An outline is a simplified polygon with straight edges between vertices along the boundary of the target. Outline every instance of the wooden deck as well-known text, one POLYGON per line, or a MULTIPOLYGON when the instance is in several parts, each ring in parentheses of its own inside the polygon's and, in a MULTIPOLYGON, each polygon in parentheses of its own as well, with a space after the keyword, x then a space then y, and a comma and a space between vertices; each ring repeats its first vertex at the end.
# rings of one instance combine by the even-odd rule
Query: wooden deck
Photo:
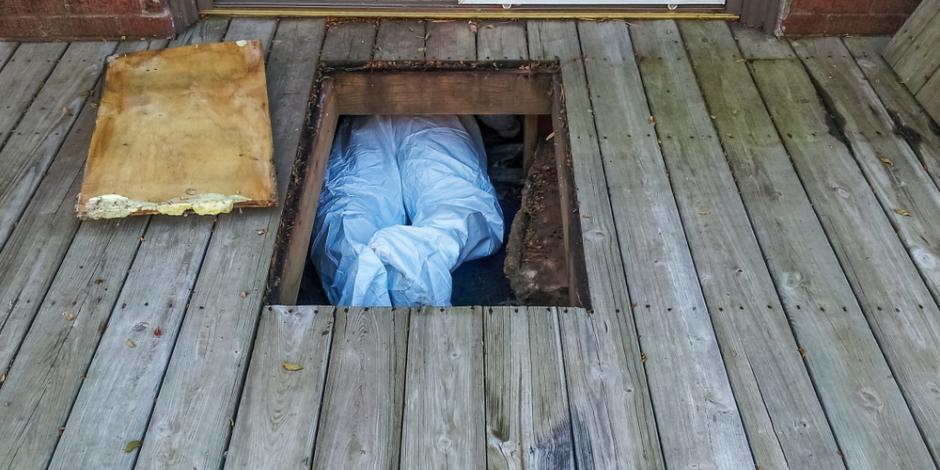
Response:
POLYGON ((321 20, 209 19, 172 41, 0 44, 0 468, 581 468, 935 469, 940 456, 940 141, 937 128, 881 57, 882 38, 822 38, 785 42, 719 22, 558 22, 490 23, 393 21, 326 24, 321 20), (262 299, 280 217, 279 208, 210 217, 141 217, 111 222, 79 222, 72 210, 95 117, 96 89, 107 56, 112 53, 254 37, 264 43, 281 198, 299 141, 317 64, 389 59, 442 60, 557 60, 561 68, 592 308, 353 309, 326 307, 264 307, 262 299))

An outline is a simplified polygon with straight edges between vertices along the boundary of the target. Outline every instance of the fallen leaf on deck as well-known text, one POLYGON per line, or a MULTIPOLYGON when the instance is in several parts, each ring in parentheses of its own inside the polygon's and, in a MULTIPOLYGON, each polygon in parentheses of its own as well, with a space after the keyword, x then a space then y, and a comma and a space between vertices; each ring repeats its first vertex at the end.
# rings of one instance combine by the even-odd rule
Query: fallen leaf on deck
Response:
POLYGON ((132 440, 127 442, 123 450, 124 450, 125 453, 130 453, 137 449, 141 447, 142 443, 140 440, 132 440))
POLYGON ((644 352, 645 353, 641 353, 641 362, 644 364, 646 364, 648 357, 646 353, 644 352))
POLYGON ((0 384, 2 384, 6 379, 6 374, 4 373, 5 374, 0 374, 0 384))
POLYGON ((136 347, 136 343, 131 339, 127 339, 126 341, 126 345, 130 348, 134 348, 136 347))
POLYGON ((697 210, 698 215, 705 216, 705 215, 709 215, 712 213, 711 209, 707 208, 703 208, 697 210))
POLYGON ((882 156, 878 156, 879 161, 886 166, 893 166, 893 164, 894 164, 892 160, 886 157, 882 156))
POLYGON ((160 327, 158 326, 154 328, 153 335, 156 337, 161 337, 162 335, 162 331, 160 327))
POLYGON ((798 350, 802 358, 805 358, 807 353, 805 348, 801 347, 799 347, 798 350))
POLYGON ((304 369, 302 368, 304 367, 299 364, 288 362, 283 362, 281 366, 284 370, 293 372, 294 371, 298 371, 304 369))
POLYGON ((903 208, 897 208, 893 211, 899 215, 907 217, 911 217, 912 213, 908 210, 903 208))
POLYGON ((68 321, 72 321, 76 318, 75 315, 70 312, 66 312, 64 315, 64 318, 68 321))

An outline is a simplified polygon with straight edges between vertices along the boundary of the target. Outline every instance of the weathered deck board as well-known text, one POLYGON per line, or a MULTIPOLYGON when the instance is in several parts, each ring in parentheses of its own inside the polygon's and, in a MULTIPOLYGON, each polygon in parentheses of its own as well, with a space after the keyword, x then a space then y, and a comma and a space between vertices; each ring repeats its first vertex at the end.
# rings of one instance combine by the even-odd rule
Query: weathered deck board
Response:
POLYGON ((575 309, 494 307, 484 309, 484 326, 487 469, 498 470, 531 468, 550 469, 574 469, 574 452, 562 352, 558 315, 587 315, 583 309, 575 309))
POLYGON ((897 74, 909 89, 916 94, 937 70, 937 66, 940 61, 940 50, 936 46, 940 38, 940 5, 935 1, 928 0, 918 9, 920 18, 915 19, 914 30, 924 21, 916 35, 912 36, 902 33, 898 39, 892 40, 884 54, 887 59, 897 74))
POLYGON ((892 65, 898 61, 901 56, 909 54, 915 47, 919 47, 919 43, 915 42, 916 39, 932 21, 935 15, 930 13, 940 11, 940 0, 924 0, 920 4, 885 47, 882 53, 886 60, 892 65))
POLYGON ((4 41, 0 41, 0 71, 5 66, 8 60, 14 53, 16 49, 20 44, 16 42, 4 41))
POLYGON ((730 26, 736 39, 741 52, 743 56, 749 59, 795 59, 796 56, 786 41, 782 41, 770 35, 765 34, 761 31, 736 23, 730 26))
POLYGON ((504 22, 490 21, 479 23, 477 34, 477 60, 524 60, 528 57, 525 22, 504 22))
MULTIPOLYGON (((0 90, 4 90, 0 98, 0 145, 6 142, 15 126, 38 92, 43 86, 46 79, 52 71, 69 43, 27 43, 20 46, 9 60, 10 67, 4 67, 0 74, 0 90)), ((0 63, 4 62, 3 51, 0 51, 0 63)))
POLYGON ((878 37, 845 37, 843 42, 855 58, 857 64, 880 99, 892 121, 894 133, 900 135, 916 153, 925 170, 940 188, 940 134, 930 116, 924 113, 917 101, 898 79, 888 64, 879 54, 888 38, 878 37))
MULTIPOLYGON (((882 354, 787 154, 727 26, 723 23, 685 21, 680 27, 704 96, 707 102, 742 198, 799 344, 806 353, 805 360, 848 468, 887 468, 902 460, 909 450, 904 442, 920 440, 920 436, 901 393, 882 354), (846 400, 861 390, 867 390, 884 402, 883 409, 873 408, 858 400, 846 400), (841 305, 844 309, 840 315, 833 315, 841 305)), ((767 408, 777 408, 776 395, 768 394, 767 408)), ((780 430, 788 432, 793 426, 785 424, 780 430)))
MULTIPOLYGON (((158 397, 137 466, 143 468, 163 468, 169 466, 213 467, 220 464, 247 364, 245 359, 254 334, 281 209, 277 207, 223 215, 218 218, 160 393, 158 397), (216 364, 218 368, 208 377, 190 366, 198 362, 216 364)), ((266 64, 275 148, 275 164, 278 176, 279 199, 283 200, 300 133, 300 127, 315 72, 324 26, 322 21, 281 20, 266 64)))
MULTIPOLYGON (((661 143, 668 172, 720 347, 757 466, 763 468, 844 468, 836 443, 801 358, 797 346, 726 160, 675 22, 667 20, 634 24, 631 28, 641 72, 661 143), (800 428, 787 425, 795 421, 804 423, 800 428)), ((746 75, 729 86, 746 86, 752 80, 746 75)))
POLYGON ((426 45, 427 49, 426 56, 428 60, 455 61, 473 60, 477 57, 476 48, 476 36, 468 21, 431 21, 427 23, 427 40, 426 45))
POLYGON ((321 419, 313 459, 313 469, 364 469, 397 468, 400 460, 402 412, 404 402, 409 313, 408 309, 359 308, 337 309, 329 370, 322 401, 321 419))
POLYGON ((380 23, 377 35, 373 59, 378 60, 423 60, 426 55, 426 22, 422 20, 385 20, 380 23))
MULTIPOLYGON (((755 80, 806 190, 881 348, 924 436, 934 441, 928 443, 937 456, 936 436, 940 436, 940 397, 927 377, 936 377, 940 370, 940 351, 936 346, 940 340, 940 312, 849 151, 837 137, 829 134, 826 111, 810 79, 798 61, 756 60, 751 65, 755 80)), ((917 439, 896 440, 898 460, 892 463, 894 467, 925 468, 932 466, 930 454, 917 439)), ((904 410, 884 411, 895 404, 876 394, 875 390, 863 388, 855 395, 862 405, 892 415, 904 425, 904 410)), ((844 305, 830 305, 838 312, 844 305)))
POLYGON ((320 57, 322 62, 342 64, 368 61, 371 57, 376 36, 377 26, 372 22, 346 22, 330 26, 326 34, 320 57))
POLYGON ((936 122, 940 122, 940 73, 935 73, 917 93, 916 98, 922 105, 927 112, 936 122))
POLYGON ((559 60, 563 81, 571 155, 586 265, 586 273, 593 315, 573 317, 562 325, 562 334, 577 466, 587 468, 662 468, 664 464, 634 320, 629 311, 630 303, 610 200, 606 187, 606 177, 596 132, 576 24, 572 22, 527 22, 529 57, 538 60, 559 60))
POLYGON ((333 326, 333 308, 274 306, 263 310, 243 394, 224 467, 235 469, 260 468, 309 468, 311 460, 324 381, 327 370, 333 326), (300 366, 301 370, 290 370, 295 366, 300 366))
POLYGON ((445 309, 427 308, 411 311, 408 344, 408 355, 401 435, 401 468, 482 468, 486 465, 483 354, 483 318, 481 312, 467 307, 445 309))
POLYGON ((940 191, 927 174, 917 156, 904 140, 893 132, 894 123, 844 45, 838 38, 820 38, 794 41, 793 46, 817 85, 817 89, 829 103, 840 130, 848 140, 850 150, 926 282, 936 299, 940 299, 940 191))
POLYGON ((0 159, 4 164, 0 169, 0 245, 5 242, 50 164, 96 82, 103 67, 105 58, 116 50, 117 44, 112 42, 71 43, 61 58, 0 152, 0 159))
POLYGON ((596 124, 618 236, 641 347, 647 358, 645 365, 666 465, 680 467, 698 465, 720 467, 751 466, 753 462, 702 293, 662 157, 627 26, 622 22, 593 23, 581 22, 579 29, 596 124))

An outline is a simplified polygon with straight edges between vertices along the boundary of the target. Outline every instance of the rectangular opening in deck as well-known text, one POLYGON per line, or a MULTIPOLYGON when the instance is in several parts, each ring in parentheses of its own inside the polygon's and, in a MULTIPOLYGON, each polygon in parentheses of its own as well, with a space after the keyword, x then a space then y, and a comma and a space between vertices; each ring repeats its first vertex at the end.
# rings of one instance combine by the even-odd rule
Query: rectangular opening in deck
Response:
POLYGON ((490 179, 494 184, 505 219, 504 246, 494 255, 464 263, 453 271, 453 305, 528 305, 589 306, 572 173, 562 87, 555 63, 480 64, 474 63, 444 68, 415 70, 414 64, 391 62, 354 69, 325 69, 321 74, 307 123, 308 131, 296 164, 280 229, 266 297, 269 304, 329 304, 308 253, 325 171, 338 124, 346 116, 391 115, 459 115, 487 121, 489 116, 514 117, 520 129, 518 133, 499 133, 482 124, 490 179), (520 155, 513 156, 513 148, 520 149, 520 155))

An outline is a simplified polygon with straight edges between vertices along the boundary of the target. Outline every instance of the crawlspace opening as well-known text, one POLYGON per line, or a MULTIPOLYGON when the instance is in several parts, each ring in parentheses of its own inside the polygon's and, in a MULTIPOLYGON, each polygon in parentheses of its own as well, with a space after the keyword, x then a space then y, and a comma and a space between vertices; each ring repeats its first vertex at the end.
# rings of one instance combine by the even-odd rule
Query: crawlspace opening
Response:
POLYGON ((485 305, 585 306, 586 289, 576 203, 572 186, 572 173, 558 77, 551 74, 521 74, 518 69, 508 73, 494 71, 457 73, 451 70, 432 79, 420 72, 345 72, 324 81, 313 111, 315 126, 310 138, 304 178, 294 178, 286 212, 290 218, 281 226, 279 254, 284 258, 280 272, 281 296, 270 299, 273 304, 332 305, 311 255, 310 242, 318 233, 317 210, 318 200, 333 180, 325 176, 334 140, 348 122, 367 116, 394 116, 401 118, 430 115, 455 115, 466 124, 468 118, 478 128, 485 153, 485 172, 493 188, 503 217, 502 244, 490 255, 466 261, 451 271, 452 285, 450 303, 455 306, 485 305), (471 98, 452 99, 455 88, 471 98))

